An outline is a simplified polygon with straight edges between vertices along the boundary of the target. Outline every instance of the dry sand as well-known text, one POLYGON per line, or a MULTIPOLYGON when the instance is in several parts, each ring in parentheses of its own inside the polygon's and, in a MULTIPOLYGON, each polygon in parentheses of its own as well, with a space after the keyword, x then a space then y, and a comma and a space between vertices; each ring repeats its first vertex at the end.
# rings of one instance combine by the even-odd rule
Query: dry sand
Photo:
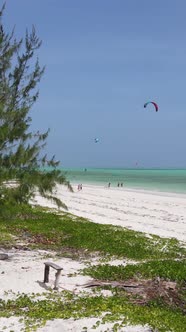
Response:
MULTIPOLYGON (((90 281, 90 277, 81 275, 79 270, 87 266, 87 262, 81 262, 66 258, 61 258, 57 257, 55 252, 51 252, 42 250, 32 251, 26 251, 17 249, 13 249, 8 252, 10 258, 7 260, 0 261, 0 299, 8 300, 9 299, 13 299, 19 294, 24 293, 30 295, 35 294, 37 299, 39 293, 41 298, 46 296, 42 293, 50 292, 54 288, 55 270, 51 269, 50 268, 49 283, 44 283, 44 262, 48 261, 52 261, 63 267, 62 274, 60 278, 59 288, 58 292, 65 290, 72 292, 72 293, 80 296, 84 293, 93 293, 92 288, 85 288, 84 285, 90 281)), ((64 319, 56 319, 52 321, 48 321, 45 326, 36 330, 39 332, 79 332, 83 331, 83 327, 87 327, 87 331, 112 331, 113 323, 104 323, 94 328, 93 327, 97 321, 101 321, 99 317, 96 318, 92 317, 75 320, 73 319, 62 320, 64 319)), ((24 322, 20 322, 20 317, 0 317, 0 331, 11 332, 19 332, 24 331, 24 322)), ((128 326, 120 329, 120 331, 131 332, 148 332, 152 330, 147 326, 139 326, 128 326)), ((117 260, 111 264, 121 264, 126 265, 127 261, 117 260)), ((106 296, 110 296, 111 292, 107 290, 102 290, 102 295, 106 296)), ((93 259, 90 263, 94 264, 98 263, 98 260, 93 259)), ((3 252, 2 248, 0 251, 3 252)))
MULTIPOLYGON (((58 196, 67 204, 70 212, 76 215, 88 218, 92 221, 97 223, 118 225, 138 231, 159 235, 163 237, 174 237, 186 243, 186 196, 128 190, 124 188, 105 188, 97 186, 84 185, 81 191, 77 191, 77 185, 74 186, 74 193, 70 193, 65 186, 58 186, 58 196)), ((51 268, 50 280, 49 284, 43 284, 44 270, 44 261, 51 260, 63 267, 62 275, 60 281, 60 290, 68 290, 79 295, 82 291, 91 292, 91 289, 86 289, 82 286, 91 279, 80 275, 79 270, 86 266, 86 262, 80 262, 65 258, 56 257, 55 253, 43 251, 26 251, 13 249, 8 252, 10 259, 8 260, 0 261, 0 298, 4 299, 13 298, 19 293, 25 293, 27 294, 48 292, 53 285, 55 276, 54 272, 51 268)), ((59 320, 49 321, 46 326, 38 330, 38 332, 57 332, 82 331, 86 325, 88 331, 112 331, 113 324, 109 324, 100 325, 95 329, 91 329, 98 319, 96 318, 85 318, 78 320, 59 320)), ((0 318, 0 331, 11 331, 20 332, 24 325, 15 317, 9 318, 0 318)), ((131 332, 146 332, 151 330, 148 326, 129 326, 120 329, 120 331, 131 332)), ((37 202, 42 205, 53 207, 53 205, 40 197, 37 197, 37 202)), ((126 261, 118 261, 114 264, 126 264, 126 261)), ((109 292, 105 291, 104 295, 109 297, 109 292)), ((94 264, 96 263, 93 259, 90 263, 94 264)))
MULTIPOLYGON (((99 186, 87 185, 83 185, 83 189, 80 191, 77 190, 77 185, 74 185, 74 193, 69 192, 67 188, 62 186, 58 186, 58 197, 69 207, 69 212, 79 216, 85 217, 96 223, 117 225, 145 233, 158 235, 162 237, 174 237, 179 240, 186 242, 186 195, 144 191, 131 190, 123 188, 107 188, 99 186)), ((53 207, 54 205, 39 197, 37 197, 39 204, 53 207)))

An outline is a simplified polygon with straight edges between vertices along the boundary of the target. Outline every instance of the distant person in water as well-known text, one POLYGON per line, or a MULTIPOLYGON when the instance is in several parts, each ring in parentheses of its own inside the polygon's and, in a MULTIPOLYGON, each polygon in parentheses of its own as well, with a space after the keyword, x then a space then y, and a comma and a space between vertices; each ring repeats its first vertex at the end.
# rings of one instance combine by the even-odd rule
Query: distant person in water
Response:
POLYGON ((111 185, 111 184, 109 181, 108 186, 109 189, 111 185))
POLYGON ((120 185, 120 183, 118 181, 117 187, 121 186, 120 185))
POLYGON ((123 187, 123 183, 122 182, 120 186, 123 187))

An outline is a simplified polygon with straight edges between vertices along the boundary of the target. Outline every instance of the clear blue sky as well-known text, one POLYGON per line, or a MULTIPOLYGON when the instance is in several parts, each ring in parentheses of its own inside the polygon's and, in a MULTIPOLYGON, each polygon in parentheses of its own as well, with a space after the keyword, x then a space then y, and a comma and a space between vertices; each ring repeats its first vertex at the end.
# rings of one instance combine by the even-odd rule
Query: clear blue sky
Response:
POLYGON ((136 161, 140 167, 186 167, 186 102, 185 98, 186 84, 186 0, 180 0, 33 0, 7 0, 7 4, 3 22, 9 30, 15 25, 16 36, 23 36, 26 28, 30 28, 34 23, 38 36, 44 41, 38 54, 41 64, 46 65, 46 72, 40 84, 40 98, 34 107, 33 118, 33 128, 44 130, 51 128, 46 149, 49 156, 55 154, 63 167, 135 167, 136 161), (143 104, 149 100, 155 100, 159 106, 159 113, 154 112, 153 107, 143 108, 143 104), (99 143, 94 143, 95 136, 100 139, 99 143))

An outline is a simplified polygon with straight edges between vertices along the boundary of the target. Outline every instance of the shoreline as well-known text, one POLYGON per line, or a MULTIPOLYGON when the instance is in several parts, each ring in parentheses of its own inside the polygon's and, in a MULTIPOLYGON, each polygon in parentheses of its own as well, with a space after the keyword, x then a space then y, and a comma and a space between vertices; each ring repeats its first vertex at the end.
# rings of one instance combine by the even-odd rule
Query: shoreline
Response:
POLYGON ((161 192, 168 192, 180 194, 186 194, 186 169, 160 169, 154 168, 146 169, 134 168, 136 169, 124 168, 98 168, 76 169, 69 169, 71 168, 63 170, 68 179, 71 183, 75 183, 79 181, 91 185, 105 186, 110 182, 112 186, 116 187, 118 183, 122 183, 128 188, 135 190, 143 190, 161 192))
MULTIPOLYGON (((84 182, 83 185, 83 187, 94 187, 98 189, 104 188, 105 189, 123 191, 137 193, 141 193, 159 196, 173 197, 184 198, 186 199, 186 192, 177 192, 161 190, 161 191, 157 189, 143 189, 135 187, 128 187, 124 185, 123 187, 112 186, 112 183, 109 189, 108 186, 108 185, 101 184, 95 183, 96 184, 92 183, 84 182)), ((78 188, 77 187, 79 183, 77 182, 71 182, 72 187, 78 188)))

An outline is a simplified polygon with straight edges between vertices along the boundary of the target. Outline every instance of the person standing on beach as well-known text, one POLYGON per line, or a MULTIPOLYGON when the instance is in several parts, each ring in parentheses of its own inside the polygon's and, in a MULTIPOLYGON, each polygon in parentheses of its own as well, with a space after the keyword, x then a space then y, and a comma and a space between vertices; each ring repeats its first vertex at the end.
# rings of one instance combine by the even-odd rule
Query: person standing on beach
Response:
POLYGON ((82 184, 78 184, 78 191, 82 190, 82 184))

